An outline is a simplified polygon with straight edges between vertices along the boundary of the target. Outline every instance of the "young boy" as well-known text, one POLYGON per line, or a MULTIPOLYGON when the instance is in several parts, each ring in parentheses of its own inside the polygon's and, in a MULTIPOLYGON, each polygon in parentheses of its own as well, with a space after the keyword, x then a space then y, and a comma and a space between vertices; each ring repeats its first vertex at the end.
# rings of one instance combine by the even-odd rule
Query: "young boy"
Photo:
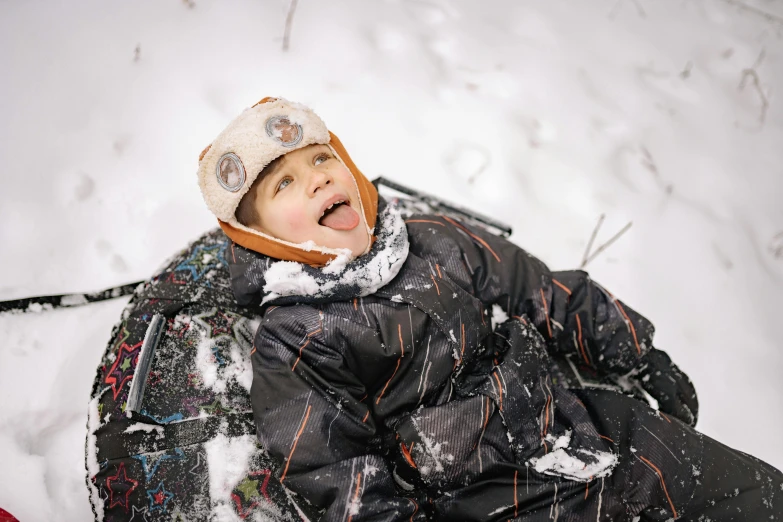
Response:
POLYGON ((339 141, 308 107, 267 97, 234 120, 201 155, 198 176, 204 199, 234 244, 230 259, 235 296, 241 305, 263 305, 265 313, 254 342, 252 399, 259 441, 280 464, 279 480, 323 511, 322 520, 591 520, 783 520, 783 474, 765 463, 720 444, 694 431, 698 404, 691 382, 652 344, 653 326, 579 271, 556 272, 508 241, 441 215, 416 215, 404 222, 398 210, 379 198, 374 187, 358 170, 339 141), (574 353, 587 365, 604 374, 631 375, 660 403, 661 413, 632 398, 606 390, 569 390, 552 384, 548 353, 574 353), (494 325, 491 312, 499 306, 510 319, 494 325))

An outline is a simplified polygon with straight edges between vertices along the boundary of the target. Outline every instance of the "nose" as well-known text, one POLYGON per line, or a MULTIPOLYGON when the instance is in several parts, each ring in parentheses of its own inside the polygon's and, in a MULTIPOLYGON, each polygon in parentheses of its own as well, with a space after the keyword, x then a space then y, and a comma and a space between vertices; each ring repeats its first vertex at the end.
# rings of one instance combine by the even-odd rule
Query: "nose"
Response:
POLYGON ((308 194, 311 198, 315 196, 318 190, 322 189, 333 183, 331 175, 325 172, 323 172, 317 169, 310 169, 310 176, 308 188, 308 194))

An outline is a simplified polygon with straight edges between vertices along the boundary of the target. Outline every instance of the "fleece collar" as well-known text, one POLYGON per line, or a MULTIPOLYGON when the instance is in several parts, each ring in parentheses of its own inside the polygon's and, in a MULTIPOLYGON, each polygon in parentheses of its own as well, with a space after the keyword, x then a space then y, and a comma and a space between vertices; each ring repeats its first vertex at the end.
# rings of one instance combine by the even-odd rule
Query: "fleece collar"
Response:
POLYGON ((315 267, 308 264, 294 261, 276 260, 241 247, 234 246, 231 265, 232 283, 235 296, 239 305, 280 305, 300 303, 314 303, 350 299, 373 294, 394 279, 407 258, 409 246, 407 229, 399 210, 379 198, 379 208, 376 226, 376 240, 368 253, 352 260, 347 250, 322 267, 315 267))

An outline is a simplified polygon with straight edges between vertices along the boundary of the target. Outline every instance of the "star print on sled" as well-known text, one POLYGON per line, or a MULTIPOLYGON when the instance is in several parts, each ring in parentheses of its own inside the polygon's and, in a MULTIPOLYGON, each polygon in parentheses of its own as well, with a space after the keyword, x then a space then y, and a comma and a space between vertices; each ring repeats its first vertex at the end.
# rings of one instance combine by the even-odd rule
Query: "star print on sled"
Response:
POLYGON ((18 519, 6 511, 4 509, 0 508, 0 522, 19 522, 18 519))

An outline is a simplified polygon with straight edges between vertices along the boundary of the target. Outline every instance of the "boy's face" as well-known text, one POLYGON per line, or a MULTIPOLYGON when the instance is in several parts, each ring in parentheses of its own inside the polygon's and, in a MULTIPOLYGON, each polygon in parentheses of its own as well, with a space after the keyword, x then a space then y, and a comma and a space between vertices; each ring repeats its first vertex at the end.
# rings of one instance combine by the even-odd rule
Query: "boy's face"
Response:
POLYGON ((349 248, 355 257, 364 253, 370 240, 360 205, 356 184, 351 173, 326 145, 311 145, 286 154, 270 173, 265 175, 255 191, 254 204, 259 220, 250 226, 281 240, 296 243, 302 243, 312 240, 316 245, 332 248, 349 248))

